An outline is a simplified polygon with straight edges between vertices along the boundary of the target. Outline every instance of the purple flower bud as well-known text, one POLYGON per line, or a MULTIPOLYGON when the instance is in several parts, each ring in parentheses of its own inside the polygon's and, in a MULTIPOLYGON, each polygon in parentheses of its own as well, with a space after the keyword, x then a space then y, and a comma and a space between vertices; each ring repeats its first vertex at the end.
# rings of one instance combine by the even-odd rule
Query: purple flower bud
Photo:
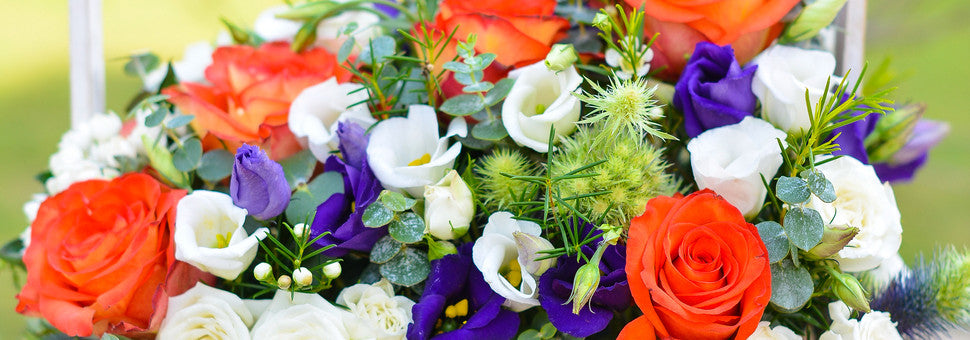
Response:
POLYGON ((281 165, 274 161, 269 159, 265 152, 258 147, 245 144, 237 150, 230 183, 230 194, 235 205, 247 209, 250 215, 262 220, 270 219, 282 213, 288 204, 291 196, 290 186, 287 182, 281 165))
POLYGON ((687 64, 682 75, 676 85, 673 101, 674 106, 683 112, 686 132, 692 138, 709 129, 738 123, 746 116, 752 115, 755 109, 757 100, 751 89, 752 80, 757 66, 740 67, 730 46, 721 47, 707 42, 700 42, 696 46, 693 54, 687 64))

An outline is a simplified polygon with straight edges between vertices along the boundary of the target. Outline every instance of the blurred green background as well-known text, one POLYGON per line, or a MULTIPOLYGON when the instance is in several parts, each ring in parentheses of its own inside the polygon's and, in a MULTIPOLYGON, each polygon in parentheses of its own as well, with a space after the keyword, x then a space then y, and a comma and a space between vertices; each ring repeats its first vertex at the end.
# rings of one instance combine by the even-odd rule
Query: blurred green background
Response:
MULTIPOLYGON (((970 71, 970 25, 962 24, 970 15, 970 2, 963 0, 870 0, 867 45, 867 57, 873 64, 891 56, 894 68, 901 76, 896 98, 899 102, 920 101, 928 104, 927 117, 951 122, 951 134, 931 155, 930 161, 914 182, 895 186, 896 198, 903 217, 904 239, 901 251, 904 258, 910 263, 917 252, 932 250, 935 245, 948 243, 963 247, 970 244, 968 197, 970 182, 966 166, 970 165, 970 118, 965 109, 970 71)), ((27 224, 21 207, 33 193, 42 191, 42 186, 31 178, 44 169, 61 135, 69 126, 68 53, 67 1, 5 1, 1 9, 0 35, 0 125, 0 241, 16 237, 27 224)), ((250 24, 264 7, 283 2, 278 0, 179 0, 157 1, 103 0, 108 109, 120 110, 140 86, 140 81, 123 75, 121 58, 136 50, 150 49, 165 59, 180 58, 184 45, 201 40, 212 40, 221 31, 220 16, 244 25, 250 24)), ((14 312, 16 291, 9 270, 0 272, 0 339, 19 339, 24 319, 14 312)))

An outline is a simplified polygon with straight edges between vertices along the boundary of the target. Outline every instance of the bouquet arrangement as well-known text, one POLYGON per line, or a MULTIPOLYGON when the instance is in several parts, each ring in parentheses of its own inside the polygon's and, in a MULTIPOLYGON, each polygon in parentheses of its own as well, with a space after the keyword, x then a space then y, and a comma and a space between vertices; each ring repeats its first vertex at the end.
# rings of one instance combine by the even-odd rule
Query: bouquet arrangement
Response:
POLYGON ((970 256, 948 248, 908 269, 897 253, 903 231, 890 182, 910 179, 948 129, 944 123, 923 119, 922 105, 893 103, 879 71, 853 70, 836 75, 832 21, 846 1, 757 0, 580 2, 322 0, 286 4, 266 10, 251 26, 224 21, 229 33, 217 40, 188 46, 183 60, 163 64, 152 54, 133 54, 124 69, 144 79, 144 90, 123 114, 97 113, 65 134, 42 179, 47 190, 27 205, 30 228, 4 248, 4 259, 27 269, 17 311, 35 318, 29 329, 36 337, 66 335, 116 338, 535 339, 609 338, 638 339, 846 339, 942 336, 970 325, 970 256))

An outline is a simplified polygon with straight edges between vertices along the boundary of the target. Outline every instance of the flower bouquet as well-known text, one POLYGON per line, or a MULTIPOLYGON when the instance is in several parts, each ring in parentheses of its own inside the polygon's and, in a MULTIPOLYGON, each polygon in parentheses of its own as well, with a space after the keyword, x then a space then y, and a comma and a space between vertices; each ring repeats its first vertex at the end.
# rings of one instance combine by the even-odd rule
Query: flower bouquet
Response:
POLYGON ((16 311, 34 317, 28 331, 35 337, 279 339, 546 339, 605 338, 752 339, 944 337, 970 326, 970 257, 964 252, 946 248, 908 269, 898 254, 903 229, 890 182, 910 179, 947 131, 947 124, 924 119, 922 105, 894 103, 879 70, 847 69, 834 55, 841 28, 831 24, 847 1, 756 0, 580 2, 322 0, 290 3, 268 9, 251 25, 224 21, 228 32, 215 41, 189 45, 182 60, 163 64, 151 53, 132 54, 124 70, 143 79, 144 89, 121 114, 97 112, 65 133, 41 180, 47 189, 26 206, 31 227, 4 248, 3 259, 27 270, 16 311))

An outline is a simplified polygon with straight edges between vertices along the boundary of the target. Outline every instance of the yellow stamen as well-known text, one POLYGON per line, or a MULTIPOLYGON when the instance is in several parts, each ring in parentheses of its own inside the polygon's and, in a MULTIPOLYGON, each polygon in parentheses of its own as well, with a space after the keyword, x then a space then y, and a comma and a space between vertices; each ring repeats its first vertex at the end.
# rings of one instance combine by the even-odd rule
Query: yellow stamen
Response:
POLYGON ((545 105, 541 104, 537 104, 536 107, 535 112, 536 115, 540 115, 544 113, 544 112, 547 108, 545 105))
POLYGON ((220 234, 216 234, 216 239, 217 243, 215 248, 225 248, 229 246, 229 242, 232 236, 232 232, 229 232, 224 235, 220 234))
POLYGON ((521 270, 520 264, 518 263, 517 259, 513 258, 506 266, 502 271, 502 276, 506 278, 509 283, 513 286, 518 287, 522 281, 521 270))
POLYGON ((425 154, 409 163, 408 162, 408 166, 418 166, 426 164, 430 162, 431 158, 431 157, 429 153, 425 153, 425 154))
POLYGON ((448 318, 454 318, 467 316, 468 314, 469 303, 467 299, 463 299, 453 305, 447 306, 445 310, 445 316, 448 318))

